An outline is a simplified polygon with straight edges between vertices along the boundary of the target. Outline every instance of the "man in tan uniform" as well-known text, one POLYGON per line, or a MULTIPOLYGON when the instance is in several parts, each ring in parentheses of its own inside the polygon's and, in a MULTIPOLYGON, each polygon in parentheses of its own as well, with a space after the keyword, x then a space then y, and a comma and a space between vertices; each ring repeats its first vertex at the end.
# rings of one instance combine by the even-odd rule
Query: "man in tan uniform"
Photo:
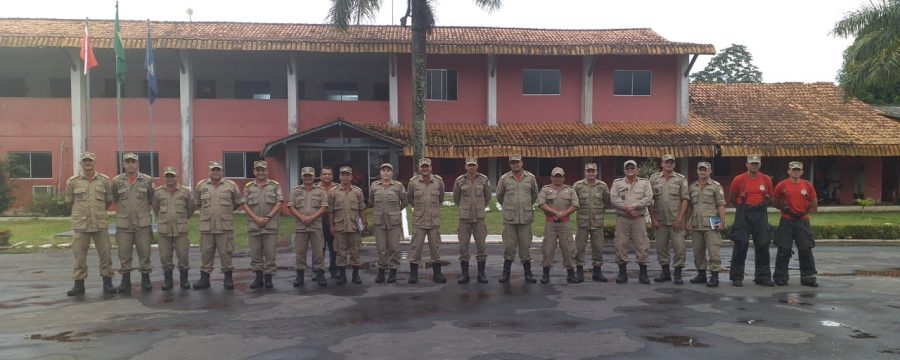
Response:
POLYGON ((616 255, 616 261, 619 267, 619 274, 615 282, 622 284, 628 281, 626 265, 628 256, 627 249, 629 242, 634 249, 637 261, 640 267, 639 281, 643 284, 650 284, 649 278, 647 273, 649 242, 646 231, 645 217, 647 208, 652 202, 652 188, 648 180, 637 177, 638 169, 636 160, 627 160, 624 164, 625 178, 616 178, 611 187, 611 203, 617 210, 615 237, 616 255))
POLYGON ((248 236, 251 259, 250 263, 251 269, 255 274, 255 280, 250 284, 250 289, 267 288, 273 288, 272 277, 277 270, 276 259, 276 247, 278 228, 278 217, 281 212, 284 201, 281 185, 276 181, 268 178, 267 162, 263 160, 254 161, 254 171, 255 179, 245 184, 241 201, 241 206, 248 218, 248 236))
POLYGON ((567 283, 574 283, 579 282, 574 272, 574 244, 569 216, 579 207, 579 199, 574 189, 564 183, 564 170, 559 167, 554 167, 551 172, 552 184, 543 186, 538 197, 537 204, 545 213, 544 238, 542 244, 542 255, 543 275, 540 283, 547 284, 550 280, 550 271, 552 267, 557 245, 560 249, 563 263, 567 270, 567 283))
POLYGON ((378 253, 378 272, 374 282, 382 284, 385 280, 385 268, 390 271, 386 282, 391 283, 396 282, 396 273, 400 265, 400 241, 403 237, 401 212, 407 205, 407 192, 402 183, 393 179, 393 166, 389 163, 385 163, 380 166, 380 180, 371 183, 369 187, 369 204, 373 209, 374 234, 378 253))
POLYGON ((523 169, 522 156, 514 153, 509 159, 510 171, 502 175, 498 181, 496 192, 497 202, 501 205, 504 228, 502 236, 504 247, 504 264, 503 271, 499 280, 502 284, 508 282, 512 263, 518 249, 519 257, 522 262, 526 282, 531 283, 536 282, 531 270, 531 262, 530 247, 532 243, 533 206, 538 196, 539 189, 534 175, 523 169))
POLYGON ((486 175, 478 172, 477 158, 466 158, 466 173, 458 177, 455 181, 453 189, 453 199, 459 208, 458 219, 459 260, 462 273, 457 283, 462 284, 470 282, 469 271, 469 244, 473 235, 476 243, 477 277, 477 283, 488 283, 485 273, 486 253, 485 241, 487 234, 485 215, 485 209, 491 198, 491 190, 490 181, 486 175))
POLYGON ((223 178, 223 170, 220 161, 209 161, 209 178, 199 181, 196 185, 194 191, 194 202, 200 213, 200 222, 201 276, 200 280, 193 285, 194 289, 204 289, 210 287, 210 274, 213 270, 213 265, 216 251, 220 258, 220 266, 224 274, 224 288, 231 291, 234 287, 232 276, 233 269, 232 258, 234 249, 233 226, 233 213, 241 204, 241 195, 237 184, 232 181, 223 178))
POLYGON ((329 206, 328 195, 326 191, 320 187, 314 185, 315 171, 312 167, 302 167, 301 172, 302 184, 294 187, 291 191, 288 203, 288 210, 295 219, 294 239, 296 276, 293 283, 294 287, 304 286, 304 272, 307 268, 306 255, 308 248, 311 252, 315 276, 314 280, 321 286, 327 285, 324 275, 324 240, 322 236, 322 215, 326 213, 329 206))
POLYGON ((689 203, 689 196, 687 178, 683 175, 674 171, 675 165, 675 155, 667 154, 662 156, 661 165, 662 171, 652 174, 649 179, 653 192, 653 205, 649 207, 652 225, 655 230, 655 240, 658 260, 662 268, 662 272, 660 276, 654 279, 654 282, 664 282, 673 280, 670 270, 669 242, 674 250, 674 259, 671 263, 675 269, 674 284, 683 284, 682 275, 686 250, 685 246, 684 231, 687 210, 689 203))
POLYGON ((82 174, 73 176, 68 179, 66 184, 65 201, 67 205, 72 206, 71 221, 74 234, 72 244, 75 265, 73 273, 74 283, 73 288, 67 291, 68 297, 85 294, 84 280, 87 276, 86 256, 92 240, 98 252, 100 272, 103 280, 103 292, 109 294, 115 294, 118 290, 112 285, 111 254, 111 246, 108 234, 108 218, 107 209, 113 201, 111 180, 105 175, 95 171, 94 164, 95 155, 90 152, 84 152, 81 157, 82 174))
POLYGON ((331 231, 334 236, 338 270, 339 274, 337 284, 341 285, 347 283, 346 270, 349 255, 349 263, 352 267, 352 283, 357 284, 362 283, 358 273, 360 263, 359 252, 361 233, 365 231, 367 227, 365 216, 365 200, 362 189, 352 184, 352 168, 347 165, 340 167, 340 185, 333 190, 329 198, 331 211, 331 231))
POLYGON ((721 269, 720 247, 722 240, 719 231, 725 230, 725 200, 723 186, 710 177, 712 168, 709 162, 699 162, 697 168, 698 180, 690 185, 689 190, 691 215, 690 220, 692 243, 695 265, 698 270, 698 275, 689 281, 693 284, 706 283, 708 287, 717 287, 719 283, 718 274, 721 269), (706 269, 710 270, 710 276, 707 283, 706 269), (710 219, 718 217, 718 221, 711 222, 710 219), (717 223, 713 228, 712 223, 717 223))
POLYGON ((584 259, 587 243, 591 243, 592 262, 593 270, 592 281, 607 282, 607 278, 602 274, 602 254, 604 239, 604 210, 610 206, 610 196, 607 184, 598 178, 598 167, 596 163, 586 163, 584 170, 585 178, 576 182, 573 187, 579 197, 579 206, 577 212, 577 230, 575 240, 575 254, 574 259, 576 266, 576 276, 579 282, 584 281, 583 267, 585 263, 584 259))
POLYGON ((170 290, 173 286, 173 249, 178 257, 178 266, 180 274, 180 288, 189 290, 190 286, 188 281, 189 257, 188 221, 196 209, 189 189, 177 184, 177 173, 175 167, 165 167, 164 172, 164 179, 165 185, 157 187, 154 191, 152 205, 157 217, 159 241, 159 252, 160 260, 164 273, 164 283, 161 290, 170 290))
POLYGON ((116 240, 118 247, 118 255, 120 262, 121 283, 118 289, 119 293, 126 293, 131 291, 130 273, 132 269, 132 253, 137 250, 141 275, 141 286, 144 291, 149 291, 153 288, 149 277, 152 270, 150 255, 150 248, 152 237, 151 219, 152 203, 154 187, 150 176, 139 172, 138 155, 134 153, 124 153, 123 158, 125 172, 112 179, 112 194, 117 205, 116 216, 116 240))
POLYGON ((410 260, 410 272, 409 283, 416 283, 418 279, 418 267, 421 261, 425 238, 427 234, 433 272, 433 281, 437 283, 445 283, 446 279, 442 276, 439 249, 441 244, 440 233, 440 208, 443 201, 445 190, 442 178, 431 173, 431 159, 424 158, 419 161, 419 174, 410 179, 408 186, 408 203, 413 206, 413 213, 412 248, 409 256, 410 260))

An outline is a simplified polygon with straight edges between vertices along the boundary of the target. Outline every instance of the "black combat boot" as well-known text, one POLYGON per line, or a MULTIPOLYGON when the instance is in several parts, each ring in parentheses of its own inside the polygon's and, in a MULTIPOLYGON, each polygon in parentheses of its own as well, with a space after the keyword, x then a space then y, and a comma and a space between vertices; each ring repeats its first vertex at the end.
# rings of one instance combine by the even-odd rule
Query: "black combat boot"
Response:
POLYGON ((226 290, 233 290, 234 288, 233 278, 232 275, 233 275, 232 271, 226 271, 225 273, 224 271, 224 276, 223 285, 226 290))
POLYGON ((130 293, 131 289, 130 272, 126 272, 121 274, 122 278, 119 286, 117 290, 119 294, 120 293, 130 293))
POLYGON ((683 282, 682 271, 683 267, 676 267, 674 271, 673 280, 674 284, 680 285, 684 283, 683 282))
POLYGON ((66 292, 67 296, 72 296, 81 295, 85 293, 84 281, 83 279, 81 280, 74 280, 74 287, 66 292))
POLYGON ((179 270, 180 276, 180 285, 181 289, 189 289, 191 288, 191 284, 189 283, 188 276, 188 271, 186 270, 179 270))
POLYGON ((714 272, 711 272, 709 280, 707 284, 707 287, 718 287, 719 283, 718 272, 712 271, 714 272))
POLYGON ((255 271, 255 277, 254 281, 249 285, 250 289, 260 289, 264 287, 263 272, 261 271, 255 271))
POLYGON ((118 292, 117 288, 113 286, 112 281, 112 277, 103 277, 103 292, 107 294, 115 294, 118 292))
POLYGON ((193 289, 206 289, 210 287, 210 279, 209 281, 210 276, 208 272, 201 271, 201 275, 199 280, 193 284, 193 289))
POLYGON ((584 280, 584 267, 580 265, 576 267, 576 279, 578 283, 583 282, 584 280))
POLYGON ((375 280, 375 283, 383 283, 385 280, 385 270, 382 268, 378 268, 377 273, 375 280))
POLYGON ((314 281, 316 281, 320 287, 324 287, 327 286, 327 282, 324 276, 325 269, 321 269, 319 270, 314 270, 315 278, 314 276, 314 281))
POLYGON ((264 274, 264 287, 267 289, 271 289, 275 286, 274 285, 272 281, 272 274, 264 274))
POLYGON ((814 276, 807 276, 801 278, 801 285, 809 287, 818 287, 817 280, 818 279, 814 276))
POLYGON ((360 267, 356 266, 352 266, 352 277, 351 279, 352 283, 357 284, 361 284, 362 282, 358 272, 360 267))
POLYGON ((461 260, 460 265, 461 271, 461 275, 459 279, 458 280, 458 284, 465 284, 470 282, 469 271, 469 262, 462 262, 461 260))
POLYGON ((647 265, 640 264, 639 282, 642 284, 650 284, 649 275, 648 277, 647 269, 647 265))
POLYGON ((511 270, 512 260, 504 260, 503 268, 499 282, 504 283, 508 282, 509 280, 511 270))
POLYGON ((346 271, 345 267, 338 267, 337 270, 338 274, 336 283, 339 285, 344 285, 347 281, 346 275, 346 271))
POLYGON ((654 278, 654 282, 665 282, 670 281, 672 280, 670 270, 670 266, 667 264, 663 265, 662 266, 662 271, 659 277, 654 278))
POLYGON ((543 271, 541 280, 539 281, 543 284, 548 284, 550 281, 550 272, 551 268, 549 267, 543 267, 543 271))
POLYGON ((432 264, 433 274, 433 282, 438 283, 446 283, 446 279, 442 274, 442 264, 438 262, 432 264))
POLYGON ((706 270, 698 270, 698 274, 693 278, 688 281, 693 284, 702 284, 707 282, 706 270))
POLYGON ((388 274, 387 283, 395 283, 396 281, 396 279, 397 269, 389 269, 388 274))
POLYGON ((484 261, 478 261, 477 264, 477 282, 480 283, 488 283, 488 281, 485 274, 485 268, 486 262, 484 261))
POLYGON ((148 273, 142 273, 141 276, 141 286, 142 290, 146 292, 148 291, 152 291, 152 283, 150 280, 150 274, 148 273))
MULTIPOLYGON (((570 283, 579 283, 581 282, 573 269, 569 268, 568 270, 567 268, 567 282, 570 283)), ((583 278, 583 274, 582 272, 582 276, 583 278)))
POLYGON ((296 275, 294 280, 292 283, 293 287, 298 288, 296 287, 301 287, 303 286, 305 282, 304 275, 305 271, 303 270, 296 270, 296 275))
POLYGON ((408 279, 408 283, 411 284, 416 284, 418 280, 418 264, 415 264, 411 263, 410 266, 410 274, 408 279))
POLYGON ((602 270, 601 266, 593 266, 592 276, 592 280, 601 282, 605 283, 609 280, 602 274, 602 270))
POLYGON ((627 273, 626 264, 619 264, 619 273, 615 283, 620 284, 627 283, 628 281, 628 277, 627 273))
POLYGON ((523 267, 525 279, 526 282, 531 283, 536 283, 537 281, 534 276, 531 269, 531 263, 530 261, 527 261, 523 262, 523 267))
POLYGON ((161 287, 162 290, 170 290, 174 287, 173 272, 172 270, 165 270, 164 273, 164 281, 162 286, 161 287))

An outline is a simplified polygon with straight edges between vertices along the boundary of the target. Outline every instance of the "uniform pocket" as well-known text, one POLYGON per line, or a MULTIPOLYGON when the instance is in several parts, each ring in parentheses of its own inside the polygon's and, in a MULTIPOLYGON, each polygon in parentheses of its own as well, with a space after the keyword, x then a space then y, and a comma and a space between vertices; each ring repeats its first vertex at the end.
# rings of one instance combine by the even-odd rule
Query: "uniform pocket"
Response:
POLYGON ((204 192, 200 194, 201 203, 202 207, 206 208, 210 206, 211 205, 210 201, 212 197, 212 195, 208 192, 204 192))

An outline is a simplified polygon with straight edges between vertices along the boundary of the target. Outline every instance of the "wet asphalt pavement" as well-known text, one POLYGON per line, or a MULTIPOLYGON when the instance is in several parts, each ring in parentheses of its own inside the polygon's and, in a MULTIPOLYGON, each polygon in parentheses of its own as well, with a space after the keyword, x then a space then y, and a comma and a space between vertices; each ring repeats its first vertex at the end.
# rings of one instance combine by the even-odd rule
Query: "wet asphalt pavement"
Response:
MULTIPOLYGON (((566 285, 564 268, 554 267, 550 285, 524 283, 520 264, 515 264, 510 284, 496 282, 502 265, 500 245, 489 245, 488 284, 455 284, 459 271, 455 243, 442 246, 448 284, 431 283, 431 268, 420 272, 420 284, 407 285, 408 265, 404 259, 397 284, 374 284, 375 269, 364 266, 362 285, 336 285, 332 279, 324 289, 307 279, 305 287, 293 289, 293 253, 279 252, 280 269, 273 290, 255 291, 248 288, 251 278, 245 251, 235 258, 235 291, 223 290, 221 272, 214 272, 211 290, 182 290, 177 287, 171 291, 161 291, 162 272, 154 250, 153 292, 142 293, 135 273, 131 295, 101 295, 96 253, 90 255, 86 296, 67 298, 73 261, 69 252, 0 255, 0 359, 358 359, 475 359, 702 358, 900 359, 900 247, 819 246, 815 249, 820 288, 800 287, 796 258, 791 261, 791 285, 784 287, 761 287, 752 284, 752 274, 747 274, 743 288, 732 287, 725 271, 720 288, 688 284, 687 279, 695 275, 690 249, 683 286, 670 283, 644 285, 637 283, 637 265, 631 263, 629 284, 590 282, 566 285)), ((192 248, 190 281, 198 279, 199 252, 192 248)), ((374 246, 365 246, 363 261, 374 261, 374 246)), ((615 276, 615 264, 604 264, 604 274, 615 276)), ((658 274, 659 264, 650 266, 651 278, 658 274)), ((723 247, 723 259, 729 259, 731 247, 723 247)), ((531 253, 538 260, 541 253, 536 246, 531 253)), ((748 271, 752 271, 752 250, 748 260, 748 271)), ((613 259, 610 247, 603 260, 613 259)))

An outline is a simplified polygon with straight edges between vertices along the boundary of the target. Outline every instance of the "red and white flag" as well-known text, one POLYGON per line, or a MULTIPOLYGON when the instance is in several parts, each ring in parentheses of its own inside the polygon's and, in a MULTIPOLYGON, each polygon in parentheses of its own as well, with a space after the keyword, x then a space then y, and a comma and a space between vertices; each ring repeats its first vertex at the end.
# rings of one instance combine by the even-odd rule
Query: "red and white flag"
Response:
POLYGON ((84 75, 87 75, 88 71, 92 68, 98 65, 97 61, 94 54, 92 43, 90 38, 88 25, 87 20, 85 23, 83 37, 81 43, 80 52, 80 56, 84 63, 84 75))

